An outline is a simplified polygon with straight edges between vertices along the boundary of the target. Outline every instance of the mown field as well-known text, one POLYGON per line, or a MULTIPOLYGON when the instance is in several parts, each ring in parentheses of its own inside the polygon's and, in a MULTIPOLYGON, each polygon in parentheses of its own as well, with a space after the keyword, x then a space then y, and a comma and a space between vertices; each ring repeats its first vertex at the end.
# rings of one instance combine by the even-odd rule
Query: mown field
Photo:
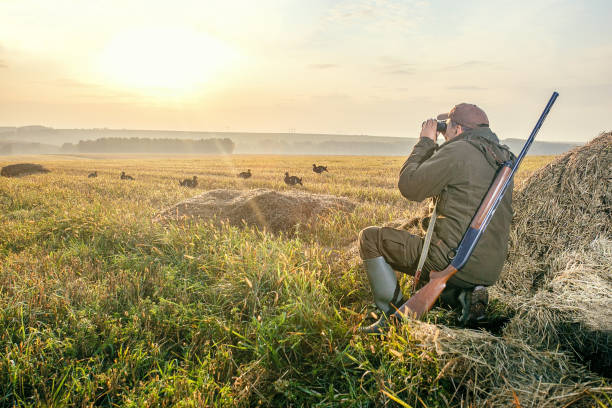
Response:
MULTIPOLYGON (((0 178, 0 377, 0 406, 372 406, 387 405, 436 407, 463 405, 461 391, 442 377, 435 353, 421 350, 407 338, 395 336, 383 341, 375 337, 353 335, 352 330, 372 308, 367 280, 357 264, 343 256, 362 228, 408 217, 424 204, 407 202, 396 189, 397 175, 404 158, 394 157, 230 156, 173 157, 129 156, 120 157, 92 156, 11 157, 0 160, 0 166, 18 162, 42 163, 52 173, 16 178, 0 178), (152 220, 161 210, 205 190, 269 188, 281 191, 296 189, 283 183, 284 171, 303 177, 303 191, 344 196, 360 204, 352 214, 330 214, 315 227, 304 226, 296 236, 278 236, 250 229, 202 222, 163 225, 152 220), (177 180, 197 175, 200 183, 196 189, 180 187, 177 180), (329 173, 318 175, 312 172, 312 163, 328 165, 329 173), (250 168, 254 177, 244 181, 235 175, 250 168), (134 181, 119 180, 121 170, 135 177, 134 181), (98 178, 86 177, 96 169, 98 178)), ((532 172, 551 161, 553 157, 527 157, 517 177, 517 187, 532 172)), ((453 324, 445 311, 437 310, 428 319, 453 324)))

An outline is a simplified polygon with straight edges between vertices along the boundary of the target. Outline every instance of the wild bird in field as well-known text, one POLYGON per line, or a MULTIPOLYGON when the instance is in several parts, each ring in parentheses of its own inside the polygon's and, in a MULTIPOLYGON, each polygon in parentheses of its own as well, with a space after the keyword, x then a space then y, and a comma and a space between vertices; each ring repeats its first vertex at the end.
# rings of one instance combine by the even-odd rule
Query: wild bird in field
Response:
POLYGON ((246 179, 251 177, 252 175, 250 169, 248 169, 247 172, 242 172, 238 174, 238 177, 241 178, 246 179))
POLYGON ((318 173, 316 174, 320 174, 323 172, 327 172, 327 166, 320 165, 318 166, 315 164, 313 164, 313 172, 318 173))
POLYGON ((197 176, 193 176, 193 178, 191 179, 184 179, 183 181, 179 181, 179 184, 182 186, 193 188, 197 187, 198 182, 197 181, 197 176))
POLYGON ((132 176, 128 175, 127 176, 123 170, 121 173, 120 179, 121 178, 123 180, 134 180, 134 178, 132 176))
POLYGON ((94 178, 98 176, 97 171, 95 171, 91 173, 88 176, 88 178, 94 178))
POLYGON ((289 176, 289 172, 285 172, 285 176, 284 181, 287 185, 293 186, 297 184, 303 185, 302 182, 302 178, 298 178, 297 176, 289 176))

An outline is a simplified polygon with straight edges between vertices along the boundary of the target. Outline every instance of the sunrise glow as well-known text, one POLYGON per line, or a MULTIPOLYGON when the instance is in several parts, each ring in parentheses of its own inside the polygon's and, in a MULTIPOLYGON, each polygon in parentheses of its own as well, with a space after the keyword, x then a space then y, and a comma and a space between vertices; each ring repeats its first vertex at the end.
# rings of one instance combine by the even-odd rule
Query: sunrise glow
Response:
POLYGON ((557 108, 558 119, 547 124, 551 130, 540 137, 549 140, 580 141, 609 128, 612 54, 611 1, 534 0, 510 2, 399 0, 310 1, 246 0, 209 1, 180 0, 154 2, 144 1, 2 0, 0 10, 0 126, 44 125, 57 128, 92 127, 258 132, 284 132, 414 137, 422 121, 461 102, 471 102, 483 107, 502 138, 525 138, 530 130, 534 102, 547 98, 554 89, 564 96, 557 108), (575 118, 589 118, 585 123, 575 118))
POLYGON ((139 28, 123 31, 114 37, 101 52, 99 60, 99 74, 111 86, 116 86, 145 93, 167 92, 172 93, 188 93, 196 90, 207 84, 223 81, 224 71, 230 69, 231 65, 237 61, 237 53, 226 45, 205 33, 178 27, 158 28, 139 28))

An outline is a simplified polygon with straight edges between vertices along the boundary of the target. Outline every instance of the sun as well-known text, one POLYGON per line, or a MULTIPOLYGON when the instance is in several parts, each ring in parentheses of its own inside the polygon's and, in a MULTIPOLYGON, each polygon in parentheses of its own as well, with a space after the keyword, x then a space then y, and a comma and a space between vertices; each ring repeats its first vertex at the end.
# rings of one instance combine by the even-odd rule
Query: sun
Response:
POLYGON ((237 59, 237 53, 227 45, 203 32, 179 27, 155 27, 153 28, 139 28, 125 31, 113 38, 102 51, 99 60, 99 69, 106 82, 111 85, 152 94, 167 93, 177 94, 188 93, 212 82, 222 80, 224 73, 237 59))

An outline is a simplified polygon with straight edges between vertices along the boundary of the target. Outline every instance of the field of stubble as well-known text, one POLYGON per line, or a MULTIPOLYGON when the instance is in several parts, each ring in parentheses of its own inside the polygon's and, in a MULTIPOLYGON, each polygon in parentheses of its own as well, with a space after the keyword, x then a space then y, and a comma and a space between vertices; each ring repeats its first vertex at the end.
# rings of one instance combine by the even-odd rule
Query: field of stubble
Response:
MULTIPOLYGON (((397 157, 232 156, 169 157, 88 155, 2 158, 0 167, 16 162, 38 162, 52 171, 47 174, 0 180, 0 406, 371 406, 389 404, 428 407, 458 405, 461 397, 441 376, 435 354, 404 346, 400 365, 395 338, 383 342, 374 337, 352 335, 351 330, 367 312, 371 302, 367 281, 357 264, 340 255, 355 240, 360 229, 407 217, 424 205, 403 200, 396 187, 398 171, 405 158, 397 157), (296 188, 283 184, 284 171, 303 177, 302 191, 343 196, 359 203, 353 214, 331 214, 315 228, 305 228, 295 237, 277 236, 253 230, 203 222, 163 225, 151 221, 162 209, 207 190, 267 188, 282 191, 296 188), (194 189, 180 187, 178 180, 198 175, 199 185, 194 189), (329 173, 318 175, 312 172, 312 163, 328 165, 329 173), (235 174, 251 168, 252 178, 242 181, 235 174), (121 170, 134 177, 134 181, 119 180, 121 170), (98 178, 86 178, 95 169, 98 178)), ((527 157, 517 177, 516 187, 532 172, 551 161, 554 157, 527 157)), ((432 313, 430 319, 444 319, 444 312, 432 313)))

